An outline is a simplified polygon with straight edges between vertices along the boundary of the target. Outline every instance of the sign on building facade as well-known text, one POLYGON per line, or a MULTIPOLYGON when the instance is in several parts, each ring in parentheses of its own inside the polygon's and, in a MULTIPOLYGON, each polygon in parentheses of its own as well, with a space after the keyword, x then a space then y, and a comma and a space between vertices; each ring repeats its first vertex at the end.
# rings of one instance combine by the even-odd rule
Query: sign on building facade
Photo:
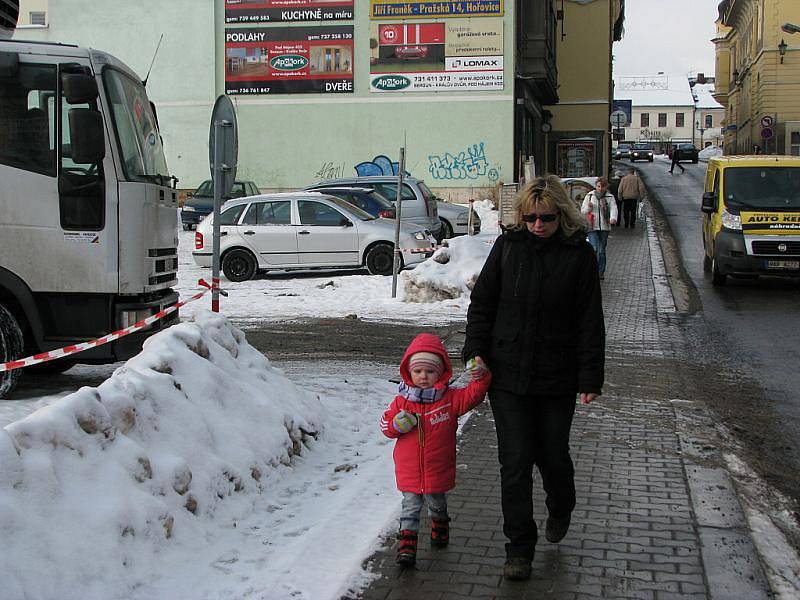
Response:
POLYGON ((306 21, 348 20, 353 19, 353 10, 354 0, 225 0, 225 23, 258 23, 273 22, 306 21))
POLYGON ((370 89, 374 92, 423 91, 463 91, 503 89, 503 19, 456 19, 436 22, 373 23, 371 29, 370 52, 370 89))
POLYGON ((227 94, 353 93, 353 25, 339 26, 247 28, 229 28, 225 30, 225 86, 227 94))
POLYGON ((370 15, 372 19, 425 18, 435 18, 435 19, 456 17, 503 16, 503 0, 414 1, 392 0, 370 0, 370 15))

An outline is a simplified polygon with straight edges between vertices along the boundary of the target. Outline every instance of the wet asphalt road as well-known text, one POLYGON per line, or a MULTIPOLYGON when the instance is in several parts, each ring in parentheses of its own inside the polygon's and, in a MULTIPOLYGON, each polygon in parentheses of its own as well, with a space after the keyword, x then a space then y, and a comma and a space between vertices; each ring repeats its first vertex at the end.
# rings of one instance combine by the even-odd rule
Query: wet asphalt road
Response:
POLYGON ((675 294, 681 311, 687 340, 688 359, 695 365, 697 388, 719 415, 721 422, 743 442, 751 463, 764 478, 796 501, 800 499, 800 402, 797 382, 800 365, 800 284, 797 280, 772 278, 749 280, 729 278, 726 288, 712 286, 710 275, 703 272, 702 215, 699 209, 706 165, 685 163, 685 173, 668 174, 669 161, 657 157, 654 163, 637 164, 671 230, 684 272, 673 274, 674 288, 684 287, 675 294))

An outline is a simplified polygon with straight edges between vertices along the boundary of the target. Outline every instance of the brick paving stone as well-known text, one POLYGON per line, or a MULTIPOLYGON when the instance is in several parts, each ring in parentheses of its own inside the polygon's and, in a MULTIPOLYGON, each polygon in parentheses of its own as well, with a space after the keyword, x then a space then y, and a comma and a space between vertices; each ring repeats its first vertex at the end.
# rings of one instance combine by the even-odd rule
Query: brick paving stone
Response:
MULTIPOLYGON (((454 536, 448 549, 434 551, 422 543, 418 554, 423 573, 403 573, 394 565, 395 543, 392 537, 371 559, 369 569, 380 577, 358 596, 370 600, 418 599, 443 600, 526 598, 633 598, 649 600, 708 598, 697 530, 687 484, 671 399, 682 389, 675 358, 680 338, 676 320, 658 318, 648 240, 644 226, 632 230, 616 229, 609 240, 606 277, 602 284, 607 333, 606 385, 602 399, 588 406, 577 405, 571 438, 572 454, 576 469, 577 504, 568 535, 560 545, 547 543, 543 534, 546 510, 538 472, 534 481, 534 515, 541 528, 533 566, 533 578, 527 582, 505 582, 501 576, 504 557, 496 440, 489 403, 479 405, 463 430, 458 446, 458 484, 448 496, 454 536)), ((456 336, 452 350, 461 350, 456 336)))

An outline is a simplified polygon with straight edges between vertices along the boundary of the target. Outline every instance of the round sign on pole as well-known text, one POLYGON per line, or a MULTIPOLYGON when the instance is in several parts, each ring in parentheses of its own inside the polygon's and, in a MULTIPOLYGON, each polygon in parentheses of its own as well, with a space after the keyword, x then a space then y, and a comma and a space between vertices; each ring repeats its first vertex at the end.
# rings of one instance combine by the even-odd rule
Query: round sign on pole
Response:
POLYGON ((766 140, 771 139, 773 138, 774 134, 774 130, 770 127, 764 127, 761 131, 761 138, 766 140))
POLYGON ((220 192, 222 196, 228 195, 232 189, 236 174, 236 169, 238 157, 238 127, 234 107, 229 97, 221 94, 216 101, 212 113, 209 140, 209 159, 212 179, 216 178, 215 167, 215 145, 216 129, 221 132, 221 142, 219 161, 222 168, 220 183, 220 192))
POLYGON ((610 123, 616 128, 621 128, 627 125, 627 115, 624 111, 618 110, 611 113, 610 118, 610 123))
POLYGON ((761 123, 762 127, 769 128, 773 126, 774 122, 773 117, 767 115, 761 118, 761 123))

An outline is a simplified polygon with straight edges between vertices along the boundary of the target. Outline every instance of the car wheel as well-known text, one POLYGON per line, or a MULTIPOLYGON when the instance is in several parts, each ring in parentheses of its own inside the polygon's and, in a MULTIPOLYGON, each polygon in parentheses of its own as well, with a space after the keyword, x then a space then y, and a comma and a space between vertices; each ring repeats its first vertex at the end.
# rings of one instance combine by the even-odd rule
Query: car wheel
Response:
POLYGON ((692 160, 693 165, 694 164, 697 164, 699 160, 699 159, 696 158, 692 160))
MULTIPOLYGON (((4 306, 0 305, 0 363, 4 363, 21 357, 24 349, 23 335, 21 329, 14 316, 4 306)), ((22 370, 16 368, 15 370, 0 372, 0 398, 4 398, 8 396, 15 387, 22 370)))
MULTIPOLYGON (((391 245, 380 243, 370 248, 366 256, 365 264, 371 275, 381 275, 385 276, 393 274, 393 249, 391 245)), ((402 257, 400 257, 400 264, 398 270, 402 269, 403 264, 402 257)))
POLYGON ((249 251, 242 249, 234 249, 229 251, 222 257, 222 269, 225 276, 229 281, 236 282, 246 281, 253 278, 257 270, 257 261, 249 251))
POLYGON ((712 268, 712 259, 706 254, 704 254, 703 261, 703 268, 704 272, 708 273, 711 272, 712 268))
POLYGON ((712 284, 719 287, 725 286, 727 282, 727 276, 720 271, 716 258, 713 258, 711 262, 712 284))
POLYGON ((442 224, 442 239, 449 239, 454 237, 454 232, 452 227, 448 221, 440 217, 440 220, 442 224))

